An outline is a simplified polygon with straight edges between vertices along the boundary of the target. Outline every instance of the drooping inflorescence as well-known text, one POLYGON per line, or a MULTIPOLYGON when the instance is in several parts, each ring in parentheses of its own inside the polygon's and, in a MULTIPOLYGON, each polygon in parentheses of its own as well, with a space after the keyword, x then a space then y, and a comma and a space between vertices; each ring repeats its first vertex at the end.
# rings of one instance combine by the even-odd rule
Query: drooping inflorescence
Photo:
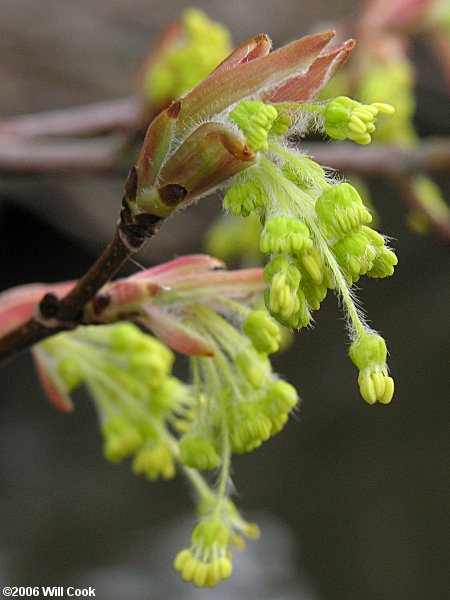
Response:
POLYGON ((321 123, 325 133, 338 139, 347 138, 362 144, 369 143, 378 113, 390 114, 394 110, 388 105, 377 103, 368 106, 340 96, 326 104, 302 104, 288 103, 268 106, 260 101, 243 102, 230 112, 229 117, 247 136, 247 144, 259 154, 256 163, 236 177, 224 196, 224 209, 244 217, 255 213, 261 221, 260 250, 270 259, 263 272, 267 284, 265 299, 268 310, 281 324, 296 329, 308 326, 330 288, 340 296, 347 315, 352 338, 350 356, 360 370, 359 383, 362 397, 369 403, 391 401, 394 389, 393 380, 387 374, 385 341, 369 329, 355 303, 352 286, 363 274, 376 279, 392 275, 397 259, 383 236, 369 226, 373 218, 355 188, 328 175, 324 169, 280 137, 289 132, 288 128, 272 128, 276 122, 290 123, 295 132, 296 123, 307 124, 304 115, 315 114, 314 128, 321 123), (362 350, 375 340, 384 344, 384 358, 380 349, 378 362, 371 360, 363 366, 362 350))
POLYGON ((243 548, 246 539, 258 537, 258 527, 243 520, 230 497, 230 467, 232 454, 250 452, 281 431, 298 402, 297 390, 273 373, 268 356, 278 350, 281 336, 279 326, 264 308, 253 308, 254 303, 264 284, 260 268, 231 272, 219 269, 221 262, 199 254, 179 259, 106 286, 101 293, 106 302, 103 311, 96 300, 86 310, 86 316, 95 311, 97 321, 110 322, 128 315, 156 332, 165 343, 140 330, 136 325, 123 322, 79 328, 75 331, 56 335, 37 345, 33 351, 42 381, 53 402, 62 407, 69 407, 71 392, 81 384, 87 388, 98 411, 106 458, 115 463, 131 457, 133 473, 146 475, 150 480, 173 478, 177 469, 183 470, 197 493, 199 522, 192 532, 191 545, 177 555, 174 565, 184 579, 200 586, 212 586, 229 577, 232 570, 232 547, 243 548), (171 374, 175 356, 166 344, 190 356, 192 381, 188 386, 171 374))

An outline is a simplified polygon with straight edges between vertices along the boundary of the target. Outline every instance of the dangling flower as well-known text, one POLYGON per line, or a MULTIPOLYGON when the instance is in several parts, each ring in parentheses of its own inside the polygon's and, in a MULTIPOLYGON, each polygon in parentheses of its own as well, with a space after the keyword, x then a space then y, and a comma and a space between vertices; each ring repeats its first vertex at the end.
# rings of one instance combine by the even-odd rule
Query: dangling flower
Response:
POLYGON ((365 333, 356 338, 350 347, 349 355, 352 361, 359 370, 358 382, 360 387, 361 395, 365 401, 371 404, 375 403, 377 400, 381 403, 386 404, 391 401, 394 391, 394 382, 392 378, 388 376, 386 363, 387 351, 384 339, 378 335, 371 333, 365 333))
POLYGON ((371 142, 371 138, 370 134, 374 132, 378 113, 391 115, 395 110, 391 105, 380 103, 373 103, 369 105, 365 105, 346 97, 339 97, 332 100, 328 103, 324 112, 325 128, 325 133, 332 138, 340 140, 349 139, 360 144, 367 144, 371 142))
POLYGON ((181 572, 183 580, 192 582, 196 585, 202 587, 212 587, 221 581, 230 577, 232 572, 232 565, 228 550, 230 531, 219 519, 208 519, 200 522, 193 531, 191 537, 191 547, 180 552, 175 559, 174 566, 176 570, 181 572))
POLYGON ((179 552, 175 559, 174 564, 175 569, 179 571, 183 580, 188 581, 199 587, 213 587, 221 581, 229 578, 232 573, 232 557, 231 544, 239 549, 245 548, 245 538, 255 539, 259 537, 259 530, 256 525, 245 521, 239 514, 234 504, 229 499, 209 498, 204 503, 201 519, 192 531, 190 547, 179 552))

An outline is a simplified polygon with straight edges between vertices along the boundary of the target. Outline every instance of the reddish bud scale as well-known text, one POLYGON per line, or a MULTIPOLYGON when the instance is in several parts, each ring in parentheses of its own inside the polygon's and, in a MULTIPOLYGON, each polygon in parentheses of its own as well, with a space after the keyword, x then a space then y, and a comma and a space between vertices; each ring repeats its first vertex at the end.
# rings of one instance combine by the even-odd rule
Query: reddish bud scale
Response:
POLYGON ((345 62, 355 43, 352 39, 327 51, 323 50, 334 35, 334 31, 326 31, 301 38, 269 54, 272 43, 266 35, 259 35, 240 45, 199 85, 156 117, 149 127, 136 167, 137 180, 135 197, 125 197, 134 222, 142 214, 151 215, 160 222, 180 206, 209 192, 251 165, 256 158, 255 153, 249 149, 244 135, 218 116, 239 101, 250 98, 280 102, 309 100, 326 84, 334 73, 345 62))
POLYGON ((161 286, 155 282, 149 281, 140 281, 121 280, 104 286, 101 291, 86 308, 85 313, 85 317, 88 321, 98 319, 105 323, 117 321, 119 315, 125 312, 129 314, 133 313, 134 307, 138 307, 140 303, 153 297, 160 291, 161 286), (103 298, 108 298, 107 302, 102 301, 103 298))
POLYGON ((276 87, 291 77, 297 77, 304 74, 323 48, 327 45, 334 35, 334 31, 327 31, 299 39, 265 56, 252 60, 205 80, 184 98, 177 125, 177 134, 185 131, 192 122, 200 118, 207 119, 221 112, 234 103, 249 97, 258 95, 265 90, 276 87))
POLYGON ((74 287, 74 281, 54 284, 31 284, 17 287, 6 291, 0 294, 0 336, 4 336, 21 324, 25 323, 33 314, 38 304, 46 294, 52 293, 59 297, 63 297, 66 294, 74 287))
POLYGON ((325 86, 337 71, 347 60, 356 44, 355 40, 351 39, 350 40, 323 52, 313 63, 305 75, 291 79, 285 84, 281 86, 273 92, 263 96, 263 100, 267 102, 284 102, 288 101, 297 102, 307 102, 313 99, 325 86))
POLYGON ((141 151, 136 166, 138 178, 138 191, 154 185, 162 163, 167 154, 171 142, 177 119, 181 106, 181 101, 179 100, 173 103, 153 120, 147 131, 141 151))
POLYGON ((74 407, 70 395, 66 392, 66 387, 53 368, 46 368, 46 356, 44 351, 37 345, 32 348, 33 357, 37 373, 41 384, 46 396, 55 407, 62 412, 68 413, 73 411, 74 407))
POLYGON ((238 47, 226 58, 220 63, 204 81, 207 81, 235 68, 252 60, 266 56, 270 52, 271 46, 271 41, 268 36, 264 34, 261 34, 245 42, 238 47))
POLYGON ((163 166, 158 181, 176 183, 187 190, 186 200, 212 189, 230 177, 235 175, 247 167, 249 162, 255 160, 255 155, 246 145, 244 136, 238 133, 230 127, 219 123, 210 122, 200 126, 193 132, 163 166))
POLYGON ((161 264, 146 270, 140 271, 128 278, 133 280, 140 279, 156 278, 161 283, 166 280, 174 281, 179 278, 183 278, 188 274, 192 274, 198 271, 201 271, 226 268, 223 261, 204 254, 183 256, 161 264))

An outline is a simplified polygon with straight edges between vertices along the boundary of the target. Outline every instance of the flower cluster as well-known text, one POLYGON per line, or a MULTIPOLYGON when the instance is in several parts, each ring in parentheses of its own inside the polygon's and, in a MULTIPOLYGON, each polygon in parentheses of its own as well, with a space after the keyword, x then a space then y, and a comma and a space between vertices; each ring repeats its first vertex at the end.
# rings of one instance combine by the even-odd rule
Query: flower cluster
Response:
POLYGON ((295 389, 287 383, 278 379, 272 372, 267 356, 278 349, 277 341, 280 336, 278 327, 264 310, 249 312, 242 324, 243 334, 218 314, 207 308, 198 306, 192 316, 213 350, 213 357, 192 357, 194 388, 198 418, 180 442, 180 460, 187 466, 212 470, 225 461, 220 455, 224 434, 233 453, 250 452, 282 429, 298 400, 295 389))
POLYGON ((257 528, 243 520, 230 498, 230 466, 232 454, 252 451, 283 428, 298 401, 296 389, 273 373, 268 356, 279 349, 280 328, 264 308, 252 307, 264 285, 261 269, 253 269, 231 272, 223 270, 221 262, 202 254, 178 259, 107 285, 86 309, 86 319, 103 325, 80 327, 76 331, 58 334, 39 344, 33 350, 44 387, 53 401, 60 407, 69 407, 69 394, 82 383, 87 387, 98 410, 106 457, 114 463, 133 456, 132 468, 135 473, 142 473, 152 480, 173 478, 177 466, 185 472, 197 493, 200 522, 193 531, 190 548, 182 551, 175 560, 175 567, 185 579, 202 586, 211 586, 230 576, 232 567, 230 544, 242 549, 245 537, 257 537, 257 528), (191 385, 184 385, 172 375, 174 356, 168 346, 190 357, 192 378, 191 385), (135 324, 114 322, 128 316, 158 334, 159 340, 143 332, 135 324), (216 472, 210 485, 203 472, 216 472))
POLYGON ((180 441, 180 461, 187 466, 202 469, 213 469, 223 463, 220 456, 224 435, 233 452, 249 452, 282 428, 298 399, 294 388, 273 375, 268 356, 278 350, 281 336, 279 327, 264 309, 255 310, 249 307, 262 291, 264 284, 260 268, 229 272, 219 269, 221 262, 206 256, 199 255, 174 260, 161 267, 145 271, 120 282, 105 286, 102 293, 110 301, 103 310, 96 309, 96 318, 105 322, 117 320, 117 315, 132 317, 153 331, 171 348, 191 357, 193 377, 193 402, 195 406, 196 418, 180 441))
POLYGON ((173 353, 157 339, 143 333, 132 323, 119 324, 97 327, 82 327, 71 333, 61 333, 37 345, 33 351, 44 386, 54 400, 60 405, 68 402, 67 397, 75 388, 82 384, 86 385, 96 405, 103 437, 105 458, 115 463, 134 455, 132 468, 135 473, 143 473, 151 480, 172 478, 175 474, 175 450, 168 431, 169 427, 176 428, 183 424, 190 410, 190 398, 187 388, 171 374, 174 357, 173 353))
MULTIPOLYGON (((329 176, 322 167, 280 139, 285 133, 305 125, 304 115, 317 114, 315 128, 321 121, 325 132, 339 139, 348 138, 363 144, 369 141, 378 112, 391 113, 391 107, 382 104, 362 105, 352 100, 341 97, 324 104, 284 103, 266 105, 263 101, 244 101, 230 112, 229 119, 236 124, 247 137, 247 144, 259 155, 256 163, 237 176, 225 194, 223 207, 235 215, 246 217, 255 213, 261 221, 260 250, 270 258, 264 270, 266 284, 265 301, 270 314, 282 324, 292 328, 303 328, 311 322, 313 311, 318 310, 329 289, 335 290, 341 297, 346 310, 355 347, 361 347, 374 337, 364 321, 354 302, 352 286, 363 274, 376 279, 392 275, 397 259, 382 235, 370 227, 372 217, 355 188, 347 183, 338 181, 329 176)), ((377 386, 369 391, 361 380, 374 382, 360 366, 365 375, 360 377, 361 394, 367 402, 389 402, 393 394, 393 382, 391 377, 387 386, 377 386)), ((383 382, 387 375, 385 361, 380 361, 383 382)))
MULTIPOLYGON (((311 101, 345 60, 355 44, 352 40, 327 50, 333 32, 323 32, 298 40, 270 54, 270 40, 260 35, 237 48, 202 83, 159 114, 150 125, 139 157, 127 180, 119 229, 122 243, 134 251, 178 208, 218 188, 227 188, 223 206, 235 215, 258 217, 262 226, 258 247, 269 259, 266 268, 227 272, 218 260, 202 255, 181 258, 106 285, 83 310, 84 324, 97 324, 50 338, 33 349, 45 391, 58 406, 70 409, 70 392, 82 383, 87 386, 98 409, 106 456, 114 462, 133 456, 133 470, 152 479, 173 477, 177 466, 184 471, 197 493, 199 522, 193 530, 189 547, 180 552, 174 562, 183 579, 200 586, 213 586, 231 575, 231 546, 242 548, 245 538, 257 537, 257 528, 243 520, 230 498, 230 466, 232 453, 250 452, 281 430, 298 402, 296 389, 273 373, 269 358, 280 347, 280 324, 296 329, 307 326, 330 288, 340 294, 353 336, 349 355, 359 371, 360 392, 368 403, 391 401, 394 381, 387 374, 385 341, 368 328, 354 302, 352 286, 360 276, 381 277, 391 275, 397 259, 381 235, 369 227, 371 216, 354 187, 333 179, 324 169, 285 141, 292 132, 303 136, 311 127, 335 138, 369 143, 378 113, 392 113, 392 107, 379 103, 363 105, 342 96, 325 104, 311 101), (173 350, 191 357, 192 384, 187 387, 172 375, 173 350), (158 341, 131 324, 116 324, 128 318, 156 334, 158 341), (256 299, 264 292, 266 308, 255 308, 256 299)), ((187 22, 193 36, 204 27, 194 12, 187 22)), ((164 68, 154 80, 164 90, 164 68)), ((174 52, 165 58, 176 63, 180 57, 174 52)))

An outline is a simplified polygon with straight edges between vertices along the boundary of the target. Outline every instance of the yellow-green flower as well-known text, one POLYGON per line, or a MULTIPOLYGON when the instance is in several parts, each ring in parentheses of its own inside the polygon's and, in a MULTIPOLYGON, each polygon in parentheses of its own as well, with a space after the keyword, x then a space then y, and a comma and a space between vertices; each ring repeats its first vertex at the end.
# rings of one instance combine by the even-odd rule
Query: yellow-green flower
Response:
POLYGON ((393 396, 394 390, 394 381, 388 374, 386 363, 387 353, 386 345, 384 339, 378 335, 369 333, 365 333, 356 339, 350 347, 349 354, 352 361, 359 370, 359 375, 358 379, 361 395, 367 403, 374 404, 377 400, 381 403, 386 404, 390 402, 393 396))
POLYGON ((190 548, 181 551, 176 557, 174 563, 175 569, 180 572, 183 580, 191 582, 200 587, 212 587, 216 585, 222 580, 227 579, 231 576, 232 570, 231 556, 228 550, 230 538, 230 529, 218 520, 208 519, 200 522, 192 532, 190 548))
POLYGON ((324 112, 324 116, 325 124, 324 129, 326 134, 330 137, 339 140, 349 139, 360 144, 369 144, 371 141, 371 135, 375 130, 375 125, 378 114, 385 114, 389 115, 393 113, 395 109, 389 104, 376 102, 369 105, 364 105, 347 97, 342 96, 332 100, 328 103, 324 112))
POLYGON ((139 474, 145 474, 151 480, 156 480, 160 478, 167 479, 173 478, 175 474, 175 465, 173 453, 169 445, 163 442, 159 442, 154 445, 143 446, 136 455, 133 462, 132 468, 134 473, 139 474))

